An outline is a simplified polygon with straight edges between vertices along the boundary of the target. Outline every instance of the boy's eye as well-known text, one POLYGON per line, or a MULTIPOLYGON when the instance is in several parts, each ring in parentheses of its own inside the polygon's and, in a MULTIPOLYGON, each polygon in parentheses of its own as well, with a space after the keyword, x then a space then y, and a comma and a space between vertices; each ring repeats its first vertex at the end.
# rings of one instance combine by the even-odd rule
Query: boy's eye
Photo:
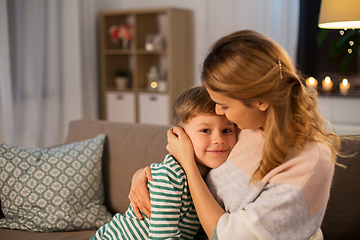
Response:
POLYGON ((222 106, 222 108, 221 106, 222 110, 227 110, 228 107, 222 106))
POLYGON ((207 133, 211 131, 208 129, 203 129, 202 128, 201 132, 207 133))
POLYGON ((224 128, 223 133, 231 133, 233 131, 230 129, 225 129, 224 128))

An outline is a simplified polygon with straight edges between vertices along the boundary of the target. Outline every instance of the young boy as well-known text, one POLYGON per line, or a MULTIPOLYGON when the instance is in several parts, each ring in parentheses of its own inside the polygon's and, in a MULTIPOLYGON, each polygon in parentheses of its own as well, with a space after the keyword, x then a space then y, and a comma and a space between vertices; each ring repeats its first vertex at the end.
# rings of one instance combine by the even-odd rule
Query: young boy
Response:
MULTIPOLYGON (((189 190, 185 174, 178 162, 172 156, 167 155, 162 163, 158 164, 153 164, 150 166, 152 173, 153 181, 148 181, 148 187, 150 192, 151 206, 151 217, 150 219, 145 216, 145 220, 139 220, 134 214, 131 204, 124 215, 117 213, 111 222, 99 228, 91 240, 106 239, 193 239, 199 229, 200 224, 196 214, 189 190)), ((215 110, 215 103, 212 101, 205 88, 201 87, 194 87, 183 92, 173 104, 173 117, 175 125, 183 127, 193 144, 197 163, 201 174, 205 175, 210 168, 217 168, 225 161, 236 142, 235 126, 224 116, 216 115, 215 110)))

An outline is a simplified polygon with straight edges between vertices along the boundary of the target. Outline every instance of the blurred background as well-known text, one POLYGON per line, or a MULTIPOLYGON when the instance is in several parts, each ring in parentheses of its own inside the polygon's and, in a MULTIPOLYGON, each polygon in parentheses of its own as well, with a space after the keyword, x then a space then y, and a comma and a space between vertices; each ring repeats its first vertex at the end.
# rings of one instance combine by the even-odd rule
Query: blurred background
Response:
MULTIPOLYGON (((236 30, 251 29, 266 34, 286 49, 293 61, 306 78, 312 76, 320 82, 329 74, 334 84, 332 91, 326 93, 319 88, 319 94, 324 93, 324 113, 329 119, 334 115, 333 102, 349 105, 346 101, 350 100, 350 106, 359 106, 356 86, 358 82, 358 31, 350 29, 345 31, 319 29, 317 25, 321 0, 226 0, 220 1, 198 0, 60 0, 0 0, 0 142, 26 147, 48 147, 61 144, 66 136, 68 122, 77 119, 104 119, 114 121, 122 121, 122 116, 134 115, 130 122, 171 124, 171 120, 167 120, 163 123, 151 119, 154 114, 167 119, 169 114, 166 110, 164 116, 153 111, 147 115, 142 113, 142 105, 160 109, 149 100, 142 103, 141 96, 148 96, 151 101, 162 96, 166 98, 164 108, 168 109, 178 92, 170 90, 175 87, 176 77, 171 77, 182 65, 181 61, 175 64, 177 43, 179 47, 183 44, 173 36, 182 31, 188 35, 184 40, 191 51, 184 61, 190 62, 188 80, 190 85, 200 85, 200 67, 212 43, 219 38, 236 30), (166 25, 164 33, 165 50, 149 50, 140 38, 140 30, 144 33, 144 42, 151 26, 134 19, 141 19, 142 14, 158 15, 159 27, 166 25), (118 26, 122 23, 126 23, 135 29, 126 49, 105 44, 113 37, 110 27, 118 26), (130 82, 124 89, 116 88, 113 82, 109 83, 107 72, 115 70, 117 62, 121 65, 126 65, 131 74, 130 82), (164 90, 158 89, 155 92, 140 83, 143 75, 145 85, 154 60, 158 66, 159 74, 168 82, 164 90), (185 18, 191 32, 170 27, 181 26, 178 22, 184 20, 163 9, 169 8, 183 9, 192 14, 185 18), (344 77, 349 79, 351 90, 347 96, 339 95, 338 85, 344 77), (129 95, 135 100, 128 102, 116 103, 129 95), (141 11, 153 8, 151 13, 141 11), (111 100, 111 94, 115 94, 115 100, 111 100), (346 45, 350 41, 354 41, 351 46, 346 45), (340 46, 345 42, 346 48, 340 46), (146 68, 142 69, 144 63, 146 68)), ((335 119, 335 126, 339 122, 339 131, 355 133, 360 129, 360 117, 356 114, 349 122, 335 119)))

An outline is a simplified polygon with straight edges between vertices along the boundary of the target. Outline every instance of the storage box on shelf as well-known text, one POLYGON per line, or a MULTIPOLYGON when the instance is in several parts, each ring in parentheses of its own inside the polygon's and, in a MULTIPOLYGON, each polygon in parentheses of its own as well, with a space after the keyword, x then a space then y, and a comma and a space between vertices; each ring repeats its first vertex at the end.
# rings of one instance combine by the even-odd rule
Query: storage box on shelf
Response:
POLYGON ((158 9, 136 9, 102 12, 100 19, 101 49, 101 118, 113 121, 160 124, 164 125, 171 124, 171 105, 182 91, 193 85, 193 51, 192 14, 189 10, 170 8, 160 8, 158 9), (125 45, 121 39, 116 43, 110 38, 109 29, 113 26, 120 26, 123 25, 130 25, 132 30, 132 37, 130 41, 125 41, 125 45), (161 90, 149 90, 148 73, 154 65, 159 75, 159 80, 163 80, 161 90), (129 72, 127 88, 122 90, 115 87, 114 75, 120 69, 125 69, 129 72))

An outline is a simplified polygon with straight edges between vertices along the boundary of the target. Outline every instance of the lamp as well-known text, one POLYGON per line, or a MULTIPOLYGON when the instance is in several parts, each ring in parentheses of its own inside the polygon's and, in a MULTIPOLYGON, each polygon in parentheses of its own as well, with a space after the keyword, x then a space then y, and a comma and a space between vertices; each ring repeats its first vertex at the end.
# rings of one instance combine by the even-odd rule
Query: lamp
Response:
POLYGON ((360 0, 322 0, 321 3, 319 19, 318 25, 320 28, 335 29, 351 29, 360 28, 360 0))

